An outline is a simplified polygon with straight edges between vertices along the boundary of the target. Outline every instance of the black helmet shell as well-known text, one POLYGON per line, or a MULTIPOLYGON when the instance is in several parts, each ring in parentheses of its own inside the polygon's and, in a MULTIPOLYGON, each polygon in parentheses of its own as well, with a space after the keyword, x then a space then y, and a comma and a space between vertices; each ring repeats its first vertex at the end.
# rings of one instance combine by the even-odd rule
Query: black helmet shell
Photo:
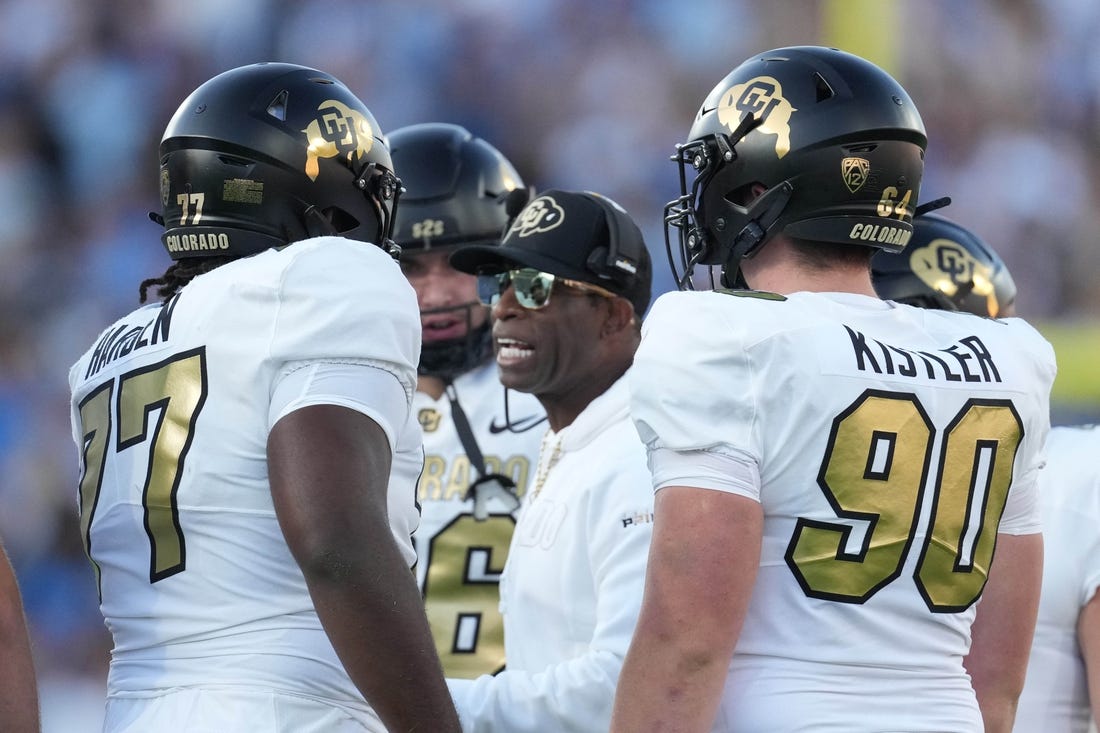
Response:
POLYGON ((173 259, 218 255, 243 256, 319 234, 336 234, 385 246, 399 187, 382 131, 370 111, 342 82, 322 71, 286 63, 260 63, 229 70, 200 85, 180 106, 166 128, 160 147, 160 187, 165 234, 161 238, 173 259))
POLYGON ((998 254, 983 240, 970 230, 940 215, 928 213, 914 219, 914 234, 906 249, 901 253, 878 252, 872 259, 872 278, 876 291, 881 298, 928 308, 962 311, 994 318, 1004 315, 1015 302, 1017 289, 1009 270, 998 254))
POLYGON ((500 240, 509 222, 509 197, 519 191, 527 201, 526 189, 521 178, 509 160, 493 146, 461 126, 447 123, 422 123, 399 128, 387 134, 391 155, 405 188, 393 236, 404 252, 500 240))
POLYGON ((888 73, 863 58, 832 48, 804 46, 776 49, 752 57, 733 70, 711 91, 699 110, 686 143, 677 150, 682 172, 682 198, 669 203, 670 225, 680 229, 684 260, 705 264, 724 264, 735 273, 740 262, 777 234, 808 241, 861 245, 897 251, 904 247, 912 233, 912 213, 917 203, 927 140, 923 122, 909 95, 888 73), (764 187, 758 198, 753 196, 755 184, 764 187))

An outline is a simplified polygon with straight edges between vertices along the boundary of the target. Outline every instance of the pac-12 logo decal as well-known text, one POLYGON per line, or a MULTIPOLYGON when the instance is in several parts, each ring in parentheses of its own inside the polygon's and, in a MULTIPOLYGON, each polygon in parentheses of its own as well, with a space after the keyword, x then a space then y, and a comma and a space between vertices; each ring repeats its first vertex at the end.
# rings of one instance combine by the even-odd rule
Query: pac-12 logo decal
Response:
POLYGON ((844 181, 850 192, 854 194, 863 187, 867 180, 870 168, 870 164, 868 160, 856 157, 847 157, 842 159, 841 163, 842 175, 844 181))
POLYGON ((505 240, 515 237, 525 237, 535 233, 551 231, 561 225, 564 220, 565 212, 552 196, 540 196, 527 205, 512 225, 507 234, 505 240))
POLYGON ((733 133, 746 115, 753 115, 762 120, 756 130, 776 136, 775 151, 778 158, 784 157, 790 150, 790 119, 793 112, 797 111, 783 95, 781 84, 774 78, 769 76, 760 76, 741 84, 735 85, 722 94, 718 107, 718 120, 733 133))
POLYGON ((303 131, 307 137, 308 144, 305 171, 312 181, 319 175, 319 159, 343 156, 348 160, 349 164, 362 159, 371 150, 374 140, 373 128, 365 115, 336 100, 327 100, 318 106, 318 116, 303 131))

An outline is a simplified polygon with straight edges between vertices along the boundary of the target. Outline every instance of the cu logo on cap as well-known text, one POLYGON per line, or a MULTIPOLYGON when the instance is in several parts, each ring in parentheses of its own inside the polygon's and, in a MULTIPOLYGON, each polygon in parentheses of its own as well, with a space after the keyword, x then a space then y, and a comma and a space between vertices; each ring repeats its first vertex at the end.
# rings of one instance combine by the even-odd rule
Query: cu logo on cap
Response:
POLYGON ((516 219, 508 233, 507 238, 516 237, 525 237, 537 233, 550 231, 561 225, 565 217, 565 213, 562 207, 550 196, 542 196, 531 202, 516 219))

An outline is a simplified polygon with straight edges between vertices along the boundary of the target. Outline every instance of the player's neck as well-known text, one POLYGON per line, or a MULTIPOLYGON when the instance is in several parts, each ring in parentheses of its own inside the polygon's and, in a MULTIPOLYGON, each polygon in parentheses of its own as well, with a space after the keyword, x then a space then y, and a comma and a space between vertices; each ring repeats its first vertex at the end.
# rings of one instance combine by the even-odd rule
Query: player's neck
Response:
POLYGON ((550 392, 542 392, 535 395, 545 410, 550 427, 555 433, 571 425, 582 412, 596 399, 602 395, 618 381, 632 364, 636 344, 628 349, 624 348, 620 353, 608 356, 599 363, 599 367, 582 375, 578 373, 566 388, 560 388, 550 392))
POLYGON ((784 240, 778 239, 769 243, 759 251, 756 257, 742 262, 742 272, 751 289, 782 294, 798 292, 842 292, 877 297, 873 286, 869 269, 866 265, 840 261, 834 266, 824 269, 808 266, 784 240))
POLYGON ((797 292, 831 292, 850 293, 874 297, 878 297, 874 290, 869 274, 858 269, 853 271, 846 270, 814 271, 795 271, 791 270, 767 272, 750 277, 746 275, 746 280, 752 289, 786 295, 797 292))
POLYGON ((445 383, 441 378, 427 375, 418 375, 416 391, 429 395, 434 400, 439 400, 443 396, 445 389, 445 383))

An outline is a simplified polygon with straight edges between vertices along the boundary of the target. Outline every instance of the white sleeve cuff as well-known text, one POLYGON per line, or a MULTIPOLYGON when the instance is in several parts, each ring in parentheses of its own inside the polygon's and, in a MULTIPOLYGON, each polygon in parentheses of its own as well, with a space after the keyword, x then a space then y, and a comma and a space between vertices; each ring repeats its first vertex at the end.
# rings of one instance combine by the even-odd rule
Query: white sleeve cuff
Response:
POLYGON ((721 450, 714 448, 703 450, 677 451, 665 448, 657 448, 649 450, 649 464, 655 490, 670 486, 683 486, 716 490, 743 496, 759 502, 761 482, 759 468, 755 459, 742 452, 727 448, 721 450))
POLYGON ((374 364, 350 362, 300 362, 288 366, 279 376, 273 386, 268 415, 269 427, 273 427, 278 420, 293 411, 312 405, 327 404, 343 406, 366 415, 379 425, 386 434, 391 450, 395 450, 398 427, 405 424, 410 407, 406 391, 394 373, 374 364))

